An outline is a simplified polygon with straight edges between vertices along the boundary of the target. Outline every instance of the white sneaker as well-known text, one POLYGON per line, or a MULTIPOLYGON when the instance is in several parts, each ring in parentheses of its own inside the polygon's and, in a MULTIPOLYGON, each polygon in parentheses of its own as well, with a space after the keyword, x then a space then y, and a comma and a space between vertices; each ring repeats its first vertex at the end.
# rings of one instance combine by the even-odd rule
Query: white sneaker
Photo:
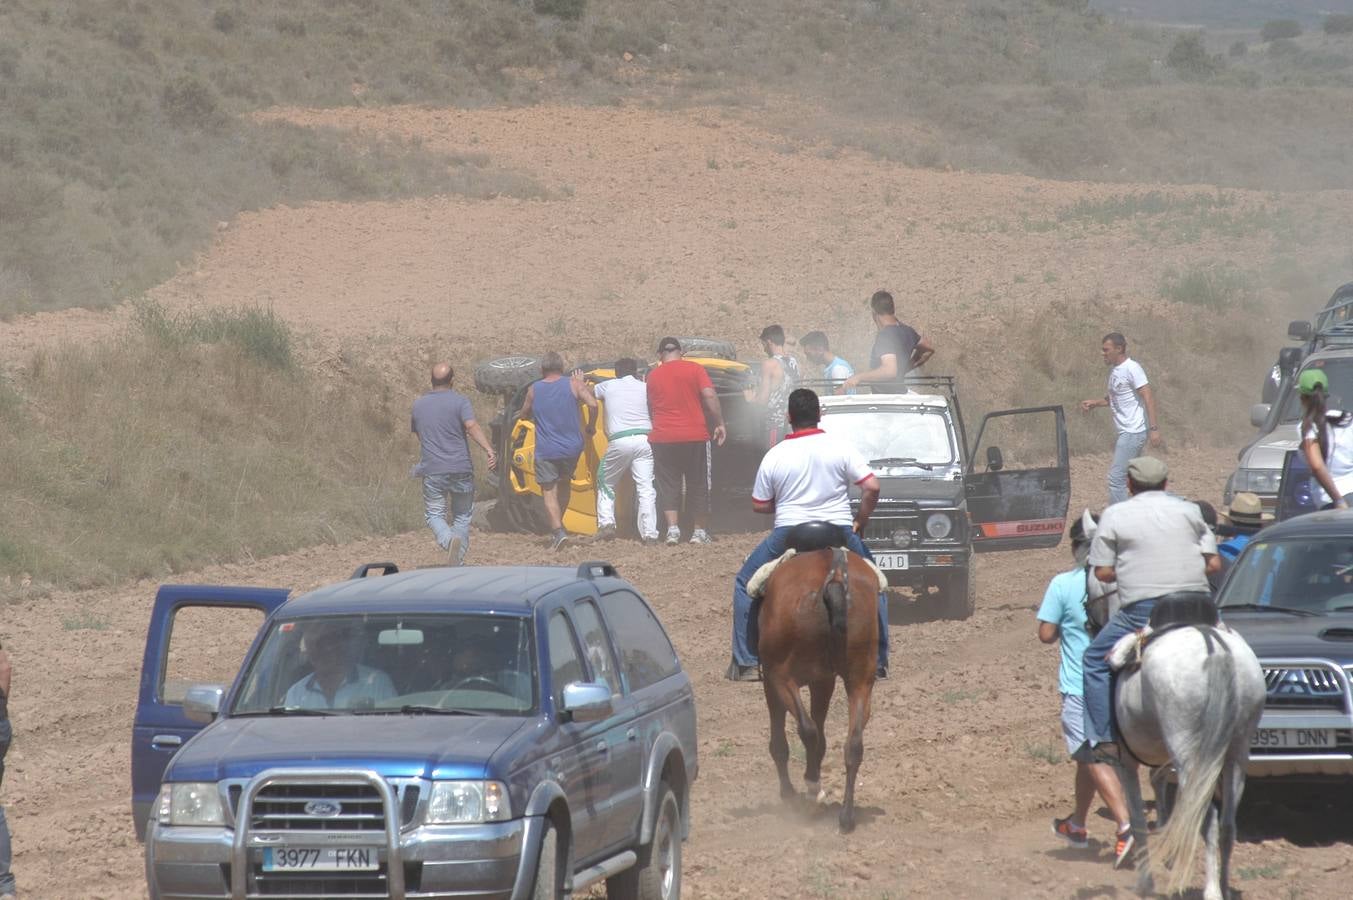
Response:
POLYGON ((680 543, 681 537, 680 528, 677 526, 670 526, 667 530, 665 538, 665 543, 670 546, 674 546, 680 543))
MULTIPOLYGON (((461 538, 458 536, 453 536, 449 542, 447 551, 448 555, 448 565, 452 567, 456 567, 461 565, 463 555, 461 538)), ((1 896, 0 900, 4 900, 1 896)))
POLYGON ((708 533, 703 529, 698 528, 694 530, 690 539, 690 543, 695 544, 708 544, 712 543, 712 539, 708 533))

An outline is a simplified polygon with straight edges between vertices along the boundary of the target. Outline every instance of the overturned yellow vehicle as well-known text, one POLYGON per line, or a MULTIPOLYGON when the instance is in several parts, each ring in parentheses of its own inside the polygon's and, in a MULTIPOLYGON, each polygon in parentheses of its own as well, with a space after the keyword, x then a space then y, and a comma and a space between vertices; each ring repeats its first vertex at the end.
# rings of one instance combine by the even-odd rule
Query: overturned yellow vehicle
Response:
MULTIPOLYGON (((766 449, 757 414, 744 397, 744 390, 755 385, 754 367, 737 360, 731 343, 697 338, 680 338, 687 358, 706 369, 719 397, 729 435, 723 446, 712 448, 711 525, 722 531, 742 531, 760 526, 751 510, 751 489, 757 467, 766 449)), ((540 377, 539 356, 515 356, 489 360, 475 368, 475 386, 480 392, 500 396, 503 405, 491 423, 490 436, 501 462, 494 478, 498 497, 487 518, 494 530, 546 533, 548 529, 540 489, 534 477, 535 423, 517 416, 528 386, 540 377)), ((571 497, 563 519, 566 529, 575 534, 593 534, 597 531, 596 500, 599 466, 608 444, 601 424, 587 441, 571 480, 571 497)), ((621 535, 634 533, 633 483, 624 478, 617 496, 616 518, 621 535)), ((614 377, 614 361, 580 366, 588 382, 594 385, 614 377)), ((652 367, 641 365, 640 378, 652 367)))

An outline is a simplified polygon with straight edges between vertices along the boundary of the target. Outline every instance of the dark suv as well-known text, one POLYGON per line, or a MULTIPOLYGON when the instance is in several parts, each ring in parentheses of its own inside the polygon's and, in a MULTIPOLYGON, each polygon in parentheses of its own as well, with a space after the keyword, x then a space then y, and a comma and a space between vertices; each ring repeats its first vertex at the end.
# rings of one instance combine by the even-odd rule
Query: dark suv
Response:
POLYGON ((1353 511, 1330 511, 1299 516, 1264 529, 1251 541, 1232 567, 1217 599, 1223 621, 1243 635, 1261 661, 1267 685, 1265 710, 1251 742, 1249 777, 1284 777, 1300 779, 1353 778, 1353 608, 1353 511))
POLYGON ((952 376, 912 376, 913 391, 900 394, 825 395, 821 398, 823 431, 843 436, 863 454, 881 482, 881 497, 863 537, 891 585, 908 586, 924 593, 937 592, 946 617, 964 619, 974 612, 976 591, 972 553, 1057 546, 1064 529, 1070 494, 1069 456, 1063 409, 1055 406, 988 412, 970 449, 952 376))
POLYGON ((637 590, 606 563, 584 563, 578 568, 476 567, 399 572, 390 564, 363 565, 351 579, 287 600, 287 591, 193 586, 162 586, 151 617, 133 738, 133 814, 145 837, 148 887, 151 898, 251 898, 277 896, 399 898, 553 898, 606 879, 609 897, 679 897, 682 842, 688 834, 690 787, 697 774, 696 719, 691 683, 658 619, 637 590), (175 673, 192 672, 221 644, 216 635, 249 610, 267 615, 233 684, 188 684, 175 673), (210 622, 215 630, 194 645, 187 624, 210 622))

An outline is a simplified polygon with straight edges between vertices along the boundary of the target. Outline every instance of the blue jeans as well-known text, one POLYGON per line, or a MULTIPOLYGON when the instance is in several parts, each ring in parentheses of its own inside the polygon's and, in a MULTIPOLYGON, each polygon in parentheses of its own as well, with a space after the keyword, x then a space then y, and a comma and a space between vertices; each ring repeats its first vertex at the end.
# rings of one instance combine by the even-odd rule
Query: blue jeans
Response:
MULTIPOLYGON (((0 806, 0 894, 17 894, 14 876, 11 872, 12 852, 10 835, 3 806, 0 806)), ((3 780, 4 768, 4 759, 12 739, 12 730, 8 718, 0 718, 0 784, 3 780)))
POLYGON ((1133 603, 1120 609, 1090 643, 1083 655, 1083 679, 1085 714, 1085 738, 1093 745, 1100 742, 1116 740, 1112 719, 1112 674, 1106 657, 1115 643, 1125 635, 1146 626, 1157 599, 1153 598, 1133 603))
POLYGON ((1147 431, 1133 433, 1120 433, 1116 441, 1114 455, 1107 477, 1110 504, 1129 500, 1127 468, 1129 462, 1142 454, 1149 435, 1147 431))
POLYGON ((423 491, 427 524, 433 530, 436 541, 441 548, 447 549, 453 537, 460 538, 460 555, 455 562, 458 566, 464 559, 470 543, 470 527, 475 493, 473 472, 461 473, 423 475, 423 491), (450 500, 451 521, 449 525, 447 520, 448 496, 450 500))
MULTIPOLYGON (((739 666, 755 666, 758 662, 755 650, 757 639, 757 623, 751 616, 752 600, 747 592, 748 582, 761 566, 783 555, 791 526, 776 527, 751 553, 736 576, 733 591, 733 658, 739 666)), ((886 668, 888 659, 887 593, 879 592, 879 640, 878 665, 886 668)), ((847 548, 872 562, 873 558, 869 550, 849 526, 839 526, 847 536, 847 548)))

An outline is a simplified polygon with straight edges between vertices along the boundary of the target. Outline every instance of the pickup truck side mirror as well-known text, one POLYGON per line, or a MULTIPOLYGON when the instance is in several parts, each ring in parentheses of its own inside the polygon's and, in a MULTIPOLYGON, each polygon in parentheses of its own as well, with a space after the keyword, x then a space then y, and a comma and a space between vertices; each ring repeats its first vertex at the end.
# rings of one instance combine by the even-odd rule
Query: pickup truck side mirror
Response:
POLYGON ((1003 454, 999 447, 995 446, 989 446, 986 451, 987 465, 987 470, 992 472, 1001 471, 1004 467, 1003 454))
POLYGON ((226 687, 220 684, 197 684, 188 688, 183 703, 184 714, 192 721, 208 725, 219 713, 226 687))
POLYGON ((1308 340, 1312 334, 1312 324, 1308 321, 1300 320, 1290 321, 1287 331, 1288 338, 1304 341, 1308 340))
POLYGON ((1302 361, 1303 357, 1303 351, 1301 347, 1286 347, 1279 350, 1278 365, 1284 375, 1294 373, 1302 361))
POLYGON ((1253 427, 1258 428, 1263 427, 1269 415, 1271 408, 1270 404, 1264 403, 1260 403, 1252 406, 1250 412, 1250 420, 1253 427))
POLYGON ((602 683, 573 682, 565 686, 563 692, 562 711, 570 716, 572 720, 580 722, 600 720, 609 717, 613 712, 611 688, 607 685, 602 683))

